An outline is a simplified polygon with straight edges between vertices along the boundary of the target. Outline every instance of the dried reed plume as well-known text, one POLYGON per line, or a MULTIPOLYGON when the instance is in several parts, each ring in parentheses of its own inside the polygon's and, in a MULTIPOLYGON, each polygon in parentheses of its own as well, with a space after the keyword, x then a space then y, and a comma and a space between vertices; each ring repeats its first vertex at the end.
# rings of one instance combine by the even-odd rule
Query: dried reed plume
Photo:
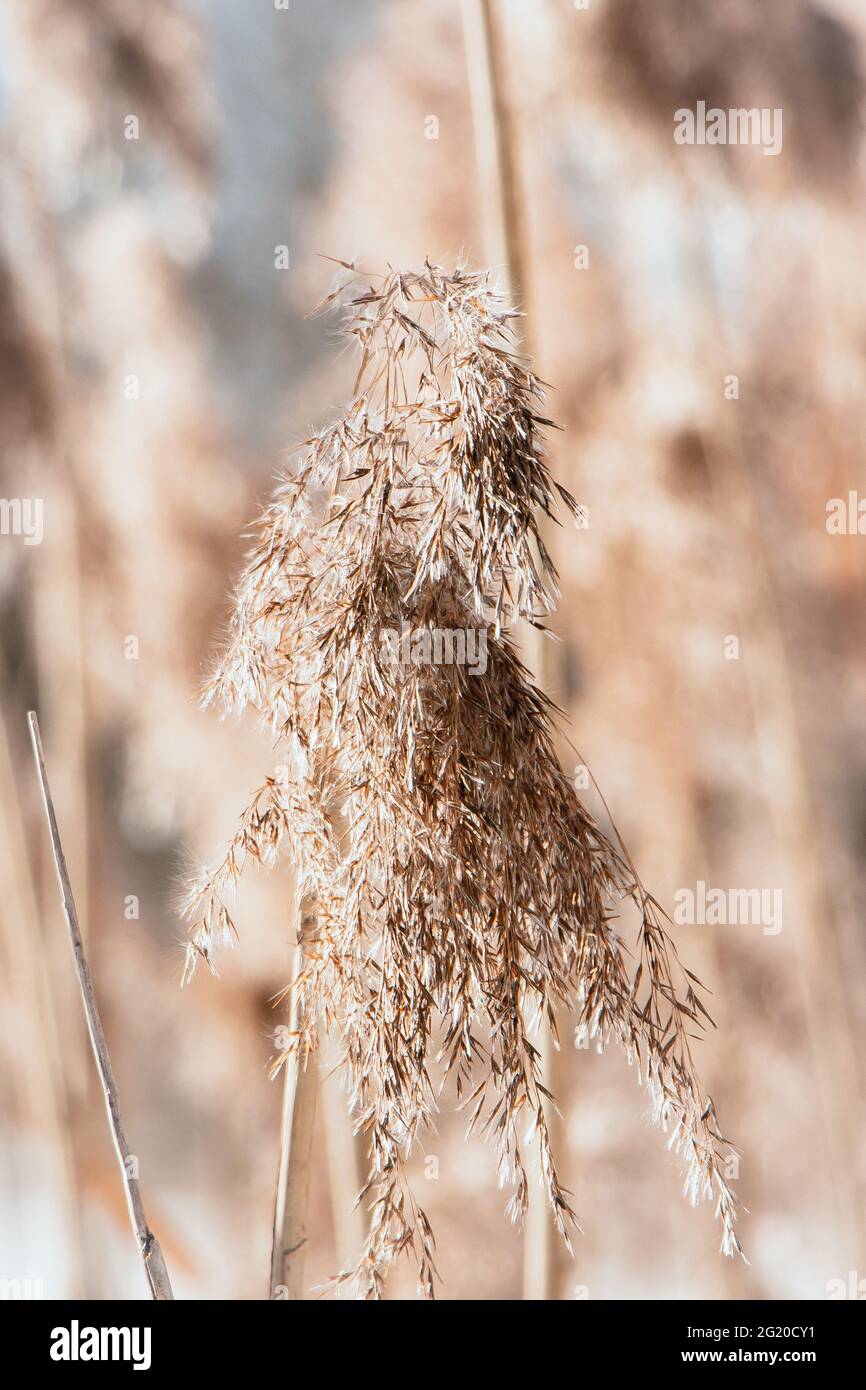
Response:
MULTIPOLYGON (((723 1175, 724 1145, 693 1065, 688 1027, 707 1018, 696 978, 680 965, 657 903, 645 891, 623 846, 604 837, 553 754, 551 702, 532 685, 505 630, 520 617, 540 625, 556 600, 556 574, 538 535, 538 514, 553 515, 554 489, 541 443, 541 384, 513 350, 513 312, 483 274, 426 265, 420 272, 375 277, 378 286, 359 287, 354 272, 345 331, 361 348, 355 397, 347 412, 307 443, 262 517, 239 589, 227 653, 204 698, 233 711, 253 704, 283 753, 283 763, 253 797, 222 862, 193 886, 184 909, 192 927, 187 964, 214 963, 214 945, 235 933, 225 898, 249 858, 270 867, 286 851, 295 865, 298 897, 316 903, 318 926, 297 982, 304 1003, 289 1049, 305 1061, 323 1030, 337 1035, 349 1077, 353 1114, 371 1143, 369 1239, 356 1267, 339 1276, 375 1298, 396 1256, 413 1251, 424 1295, 433 1295, 435 1239, 407 1185, 404 1166, 419 1133, 431 1124, 441 1086, 450 1075, 476 1126, 495 1139, 501 1183, 511 1183, 510 1216, 521 1221, 527 1206, 525 1147, 534 1140, 553 1219, 564 1239, 574 1216, 551 1155, 533 1026, 558 1005, 576 1008, 580 1033, 601 1047, 613 1036, 650 1088, 656 1117, 687 1161, 690 1200, 715 1199, 725 1253, 737 1252, 736 1201, 723 1175), (461 664, 397 659, 383 632, 485 628, 488 660, 484 673, 461 664), (611 918, 624 897, 636 903, 641 920, 633 973, 611 918)), ((323 303, 346 297, 346 283, 323 303)), ((555 487, 570 512, 575 500, 555 487)))

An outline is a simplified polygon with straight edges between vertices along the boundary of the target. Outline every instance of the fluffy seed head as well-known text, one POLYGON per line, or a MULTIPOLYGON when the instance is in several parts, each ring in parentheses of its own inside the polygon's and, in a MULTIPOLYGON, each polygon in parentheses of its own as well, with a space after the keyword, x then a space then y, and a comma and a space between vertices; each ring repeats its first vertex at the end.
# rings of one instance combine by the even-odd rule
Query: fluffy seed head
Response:
POLYGON ((426 266, 361 285, 350 266, 344 284, 327 299, 348 302, 344 331, 357 344, 360 361, 353 401, 338 419, 304 445, 261 518, 237 595, 230 643, 205 698, 233 710, 252 705, 278 742, 281 766, 255 794, 222 861, 189 891, 190 969, 234 931, 225 897, 249 857, 269 867, 285 852, 294 863, 300 899, 315 906, 315 929, 305 937, 298 1029, 289 1048, 310 1053, 323 1029, 339 1037, 356 1122, 370 1139, 370 1236, 356 1268, 340 1276, 376 1297, 396 1256, 413 1250, 423 1292, 433 1293, 433 1232, 406 1183, 405 1164, 417 1137, 432 1121, 442 1083, 450 1079, 476 1126, 494 1141, 513 1219, 521 1220, 527 1205, 526 1147, 535 1143, 552 1216, 565 1240, 574 1217, 550 1148, 533 1021, 573 1009, 582 1034, 601 1046, 616 1039, 650 1090, 655 1115, 687 1162, 690 1200, 715 1199, 727 1254, 738 1250, 735 1199, 724 1177, 725 1147, 693 1066, 689 1028, 708 1018, 696 979, 680 965, 658 904, 645 891, 623 846, 601 832, 556 760, 552 736, 553 705, 532 683, 508 635, 517 618, 541 625, 556 599, 556 575, 539 534, 539 517, 576 503, 551 480, 543 449, 542 385, 514 349, 513 312, 481 273, 426 266), (437 633, 484 631, 485 666, 431 658, 437 633), (632 962, 613 922, 622 899, 632 899, 641 918, 632 962))

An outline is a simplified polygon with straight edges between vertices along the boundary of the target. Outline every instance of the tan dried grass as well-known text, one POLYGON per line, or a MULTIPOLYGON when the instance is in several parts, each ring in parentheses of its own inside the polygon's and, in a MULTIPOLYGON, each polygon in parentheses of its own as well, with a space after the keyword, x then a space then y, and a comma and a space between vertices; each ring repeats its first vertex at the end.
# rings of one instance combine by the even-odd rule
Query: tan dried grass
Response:
POLYGON ((553 1220, 566 1241, 574 1215, 551 1151, 532 1021, 559 1006, 576 1009, 580 1032, 600 1046, 617 1039, 652 1095, 655 1116, 687 1163, 686 1190, 692 1201, 715 1200, 725 1253, 737 1252, 736 1201, 724 1175, 726 1147, 694 1068, 689 1028, 708 1019, 697 979, 680 964, 659 905, 645 890, 623 845, 602 834, 555 758, 552 735, 555 706, 531 684, 507 631, 519 617, 541 626, 556 599, 556 574, 538 534, 538 516, 554 513, 554 491, 572 513, 576 503, 550 477, 542 443, 541 384, 513 349, 513 312, 481 273, 425 265, 418 273, 388 273, 361 287, 354 272, 326 301, 349 299, 345 331, 361 350, 354 399, 344 414, 307 443, 259 522, 237 598, 228 650, 205 696, 232 711, 252 705, 275 737, 284 762, 253 798, 221 863, 192 886, 184 911, 192 922, 188 969, 234 933, 226 898, 249 858, 269 867, 286 851, 293 858, 300 894, 316 903, 318 930, 295 988, 303 992, 302 1027, 290 1040, 290 1051, 309 1055, 322 1029, 338 1037, 349 1076, 353 1114, 371 1142, 371 1228, 359 1264, 339 1277, 376 1297, 396 1256, 413 1250, 423 1293, 432 1296, 435 1271, 433 1230, 406 1183, 405 1162, 436 1110, 440 1083, 450 1078, 476 1126, 495 1141, 501 1182, 512 1185, 509 1214, 521 1221, 527 1207, 526 1143, 535 1142, 553 1220), (484 627, 488 645, 484 674, 455 663, 393 662, 381 637, 406 622, 414 629, 484 627), (613 920, 622 899, 633 901, 641 917, 633 970, 613 920))

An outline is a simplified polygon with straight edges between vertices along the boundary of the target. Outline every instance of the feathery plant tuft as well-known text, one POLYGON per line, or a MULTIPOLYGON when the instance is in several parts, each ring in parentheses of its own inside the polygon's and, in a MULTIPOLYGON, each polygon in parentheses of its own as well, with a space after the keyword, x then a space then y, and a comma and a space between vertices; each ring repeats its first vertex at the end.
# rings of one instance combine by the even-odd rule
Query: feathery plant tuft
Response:
POLYGON ((539 535, 539 514, 553 515, 555 497, 574 514, 575 500, 551 479, 542 443, 541 384, 513 347, 513 312, 483 274, 428 265, 418 272, 386 275, 361 285, 354 272, 324 303, 348 301, 344 332, 358 344, 360 361, 353 401, 344 414, 306 444, 261 518, 238 592, 227 652, 204 697, 234 711, 252 705, 277 742, 282 763, 255 794, 221 863, 192 887, 184 910, 192 924, 187 964, 214 963, 215 944, 235 933, 226 901, 248 858, 270 867, 285 853, 295 866, 299 899, 315 904, 316 927, 295 985, 304 1003, 288 1049, 305 1061, 324 1030, 339 1038, 356 1123, 370 1139, 370 1235, 356 1267, 338 1277, 376 1298, 397 1255, 414 1252, 423 1293, 433 1293, 435 1239, 406 1182, 406 1162, 419 1135, 431 1125, 441 1087, 449 1077, 476 1127, 495 1141, 501 1182, 513 1188, 508 1211, 519 1222, 527 1207, 526 1149, 534 1143, 554 1222, 566 1241, 575 1218, 551 1153, 534 1025, 559 1007, 574 1009, 583 1039, 619 1043, 651 1092, 655 1116, 687 1163, 690 1200, 715 1199, 725 1254, 741 1250, 734 1229, 736 1202, 722 1172, 728 1155, 693 1064, 689 1028, 707 1019, 697 979, 680 964, 657 903, 644 889, 622 844, 603 835, 557 762, 551 737, 555 706, 531 683, 507 632, 519 618, 542 626, 557 596, 556 573, 539 535), (486 663, 426 659, 414 635, 446 631, 485 633, 486 663), (613 921, 624 898, 636 904, 641 920, 633 963, 613 921), (408 661, 406 644, 383 639, 411 630, 408 661))

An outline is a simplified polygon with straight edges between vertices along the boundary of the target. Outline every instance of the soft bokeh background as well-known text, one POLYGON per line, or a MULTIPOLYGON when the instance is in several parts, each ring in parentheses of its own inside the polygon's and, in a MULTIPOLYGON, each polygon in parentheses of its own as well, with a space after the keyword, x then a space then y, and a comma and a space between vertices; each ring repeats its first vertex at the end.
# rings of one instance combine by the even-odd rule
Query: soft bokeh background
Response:
MULTIPOLYGON (((240 901, 241 940, 217 981, 201 973, 183 994, 175 889, 189 859, 214 854, 268 762, 266 739, 197 711, 197 691, 220 632, 246 526, 285 450, 335 409, 351 378, 331 320, 304 318, 333 278, 323 252, 369 267, 492 257, 475 150, 460 0, 249 0, 4 0, 0 14, 0 496, 44 498, 44 543, 0 535, 0 1069, 0 1278, 41 1280, 45 1296, 144 1296, 78 1002, 26 738, 24 710, 38 708, 68 857, 149 1211, 181 1297, 265 1298, 281 1091, 266 1072, 292 935, 288 879, 250 876, 240 901)), ((679 927, 681 955, 711 988, 717 1029, 701 1047, 703 1072, 726 1134, 738 1142, 748 1266, 721 1259, 710 1210, 690 1211, 680 1195, 680 1167, 647 1121, 646 1100, 621 1058, 574 1050, 569 1019, 553 1072, 562 1103, 562 1168, 583 1219, 574 1263, 552 1250, 551 1284, 558 1298, 814 1298, 866 1277, 863 1006, 866 824, 866 642, 863 536, 827 534, 826 502, 865 486, 866 305, 863 107, 866 18, 859 0, 629 0, 493 0, 514 156, 529 335, 563 432, 552 443, 555 472, 586 507, 590 525, 553 538, 563 582, 553 683, 569 734, 594 772, 645 880, 666 907, 683 886, 782 889, 782 931, 746 925, 679 927), (783 108, 784 151, 676 146, 672 112, 696 104, 783 108)), ((524 1294, 522 1239, 507 1223, 491 1157, 444 1098, 440 1129, 416 1160, 416 1179, 438 1234, 445 1297, 511 1299, 524 1294)), ((319 1109, 308 1272, 311 1288, 336 1269, 351 1194, 339 1093, 319 1109)), ((393 1280, 392 1297, 414 1296, 409 1270, 393 1280)))

